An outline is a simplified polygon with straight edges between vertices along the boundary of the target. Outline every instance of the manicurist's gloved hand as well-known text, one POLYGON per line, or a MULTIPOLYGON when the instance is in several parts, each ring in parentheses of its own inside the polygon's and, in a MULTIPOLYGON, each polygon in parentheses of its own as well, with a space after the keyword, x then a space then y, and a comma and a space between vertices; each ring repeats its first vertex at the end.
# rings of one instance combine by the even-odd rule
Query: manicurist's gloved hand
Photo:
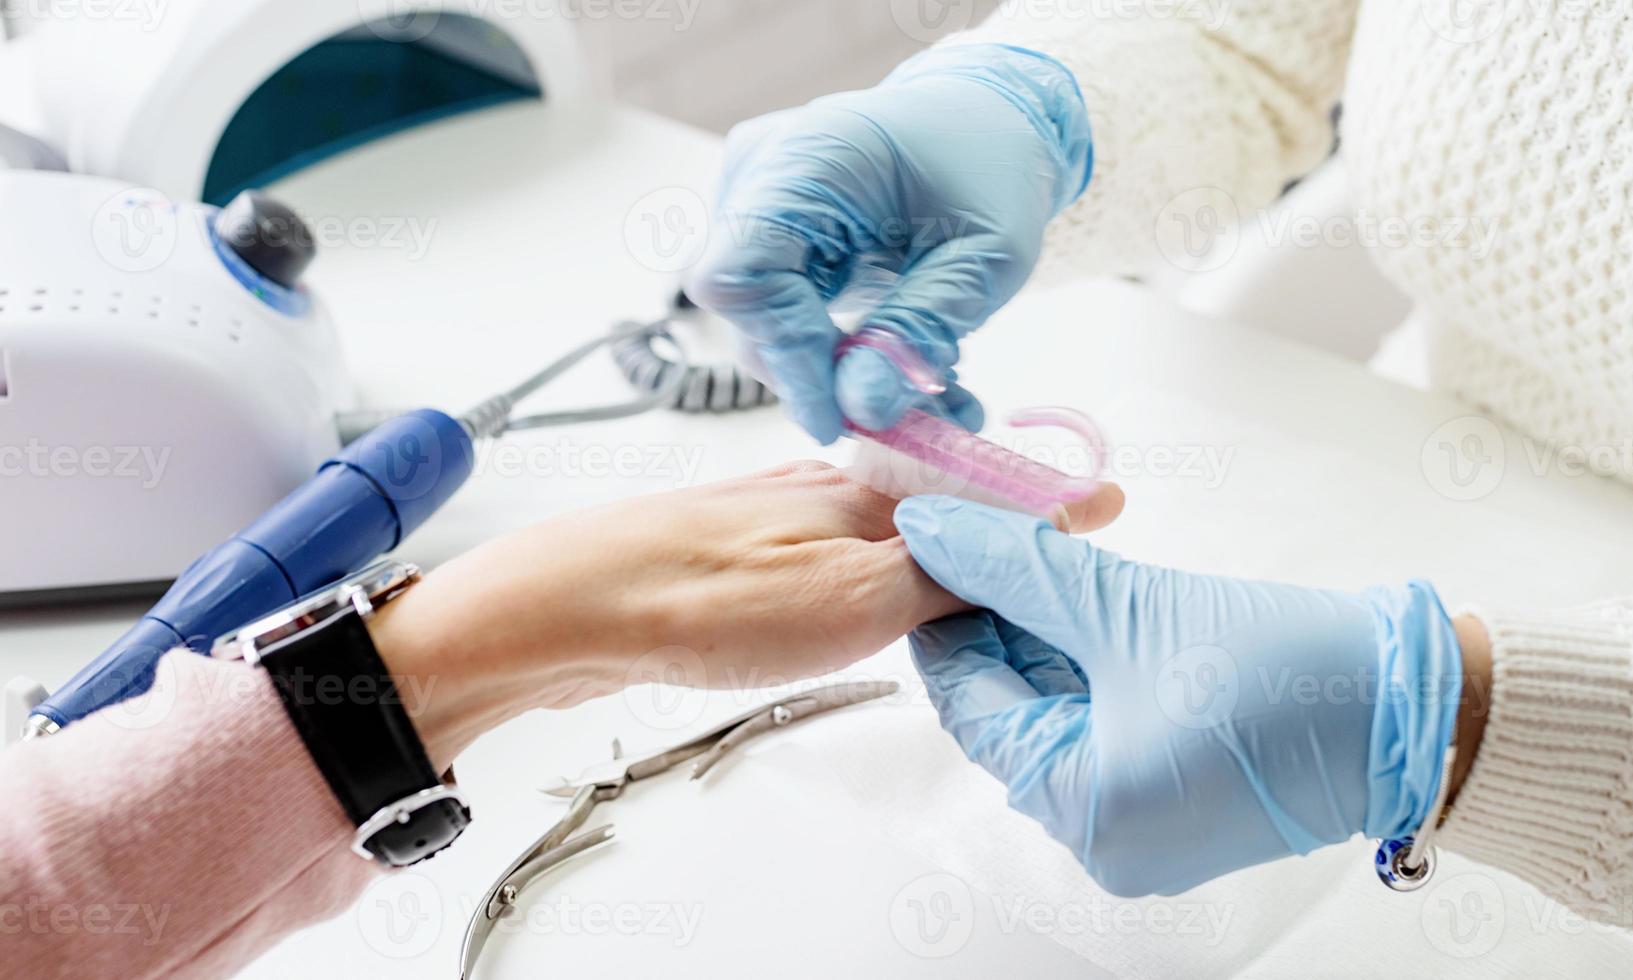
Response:
MULTIPOLYGON (((881 287, 884 294, 866 298, 867 322, 907 338, 932 365, 947 372, 958 358, 958 342, 1018 292, 1037 262, 1046 222, 1083 192, 1091 166, 1089 123, 1081 95, 1069 70, 1042 54, 998 44, 935 48, 904 63, 876 89, 836 95, 739 125, 730 135, 719 204, 708 253, 686 287, 691 298, 734 322, 757 353, 792 417, 824 444, 840 436, 843 415, 869 428, 887 428, 915 399, 889 362, 873 351, 853 351, 835 370, 834 348, 841 335, 830 318, 828 304, 852 286, 881 287)), ((943 397, 943 410, 972 429, 981 427, 981 409, 967 393, 953 385, 943 397)))
POLYGON ((1402 837, 1419 829, 1432 805, 1457 717, 1462 678, 1458 638, 1432 587, 1420 582, 1354 594, 1190 574, 1127 561, 1032 518, 945 497, 920 497, 899 504, 895 519, 915 560, 939 585, 986 612, 956 615, 921 627, 911 637, 915 659, 944 724, 970 757, 1008 785, 1011 805, 1036 819, 1074 852, 1101 886, 1118 895, 1174 894, 1227 872, 1352 837, 1402 837))

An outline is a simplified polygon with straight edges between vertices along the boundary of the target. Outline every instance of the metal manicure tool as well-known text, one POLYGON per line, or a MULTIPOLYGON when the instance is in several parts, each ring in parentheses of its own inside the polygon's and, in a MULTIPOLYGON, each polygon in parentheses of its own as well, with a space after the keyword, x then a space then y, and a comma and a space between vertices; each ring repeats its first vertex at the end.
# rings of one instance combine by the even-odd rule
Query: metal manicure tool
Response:
POLYGON ((470 980, 482 950, 498 921, 516 908, 522 892, 534 882, 575 858, 611 841, 615 833, 610 823, 576 834, 599 804, 618 799, 631 783, 662 774, 694 759, 689 779, 698 781, 732 751, 754 737, 834 709, 875 700, 896 693, 900 685, 891 681, 840 683, 793 695, 744 713, 678 745, 639 758, 624 758, 617 739, 613 744, 613 759, 588 768, 577 779, 540 790, 549 795, 571 799, 565 814, 511 863, 482 897, 466 929, 461 955, 461 979, 470 980))

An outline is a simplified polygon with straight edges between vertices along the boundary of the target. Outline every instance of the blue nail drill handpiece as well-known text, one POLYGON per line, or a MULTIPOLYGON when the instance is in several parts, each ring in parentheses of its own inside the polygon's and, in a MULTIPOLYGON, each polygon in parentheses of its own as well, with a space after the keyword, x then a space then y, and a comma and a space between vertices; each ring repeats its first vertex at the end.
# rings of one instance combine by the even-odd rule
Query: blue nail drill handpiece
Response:
POLYGON ((98 710, 146 691, 153 683, 157 663, 165 653, 182 645, 204 654, 214 637, 359 570, 396 546, 448 500, 466 481, 475 465, 473 437, 458 420, 435 410, 420 410, 392 419, 362 436, 320 467, 317 474, 240 532, 193 562, 142 620, 33 710, 29 729, 45 734, 98 710))
POLYGON ((625 323, 606 335, 585 342, 514 387, 480 403, 459 419, 428 409, 399 415, 371 428, 359 425, 356 417, 338 420, 346 448, 319 468, 317 474, 236 535, 193 562, 145 617, 66 683, 32 709, 24 737, 46 736, 85 716, 150 689, 162 655, 181 646, 206 654, 214 639, 358 571, 396 547, 453 496, 473 473, 476 439, 496 438, 514 431, 635 416, 673 402, 693 373, 685 354, 668 330, 668 317, 648 324, 625 323), (643 384, 644 393, 627 402, 515 418, 517 405, 598 349, 631 340, 661 339, 675 349, 675 360, 665 361, 643 384))

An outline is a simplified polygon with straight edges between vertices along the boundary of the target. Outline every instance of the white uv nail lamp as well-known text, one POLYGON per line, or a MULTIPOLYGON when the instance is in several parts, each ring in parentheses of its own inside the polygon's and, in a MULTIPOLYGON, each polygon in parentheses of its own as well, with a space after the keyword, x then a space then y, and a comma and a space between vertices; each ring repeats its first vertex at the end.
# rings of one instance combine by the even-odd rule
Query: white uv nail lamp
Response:
POLYGON ((476 0, 118 0, 102 4, 16 4, 0 52, 0 122, 38 137, 61 154, 71 171, 118 178, 177 198, 222 205, 240 190, 265 185, 285 174, 372 138, 456 113, 519 98, 577 99, 586 87, 580 49, 570 14, 554 0, 518 4, 476 0))
POLYGON ((586 87, 572 19, 547 0, 517 6, 476 0, 131 0, 105 4, 9 4, 0 0, 4 41, 0 41, 0 122, 34 138, 39 152, 0 153, 0 526, 0 606, 150 590, 298 485, 337 445, 332 415, 349 406, 349 386, 322 300, 298 285, 284 292, 262 287, 210 232, 214 206, 366 141, 443 117, 517 99, 577 100, 586 87), (64 166, 69 173, 3 168, 64 166))

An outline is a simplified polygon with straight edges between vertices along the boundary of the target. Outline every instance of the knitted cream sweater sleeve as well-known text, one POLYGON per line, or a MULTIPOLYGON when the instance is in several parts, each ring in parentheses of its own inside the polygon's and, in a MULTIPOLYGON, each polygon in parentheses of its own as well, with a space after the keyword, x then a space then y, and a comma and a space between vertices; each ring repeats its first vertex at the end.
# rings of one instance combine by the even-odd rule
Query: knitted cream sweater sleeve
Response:
MULTIPOLYGON (((1101 0, 1014 0, 985 24, 943 43, 1008 43, 1050 54, 1076 74, 1088 108, 1096 160, 1088 191, 1051 226, 1048 259, 1080 274, 1136 272, 1160 255, 1183 254, 1187 229, 1272 202, 1286 181, 1317 165, 1331 147, 1329 114, 1343 87, 1356 15, 1356 0, 1188 0, 1112 3, 1101 0)), ((1482 616, 1493 641, 1494 677, 1490 715, 1472 770, 1441 831, 1443 844, 1531 882, 1548 895, 1593 919, 1633 927, 1633 603, 1632 599, 1553 614, 1482 616)))
POLYGON ((1142 272, 1162 256, 1200 257, 1215 223, 1272 202, 1288 181, 1313 169, 1332 149, 1331 113, 1343 84, 1357 0, 1186 0, 1109 3, 1105 0, 1011 0, 983 25, 942 43, 1006 43, 1047 53, 1074 71, 1087 104, 1094 150, 1093 173, 1084 196, 1050 225, 1042 274, 1059 274, 1069 259, 1072 271, 1123 274, 1142 272))
POLYGON ((1474 613, 1486 627, 1492 643, 1493 671, 1490 711, 1473 766, 1445 820, 1439 839, 1445 846, 1520 877, 1590 919, 1633 928, 1633 597, 1547 614, 1474 613))

